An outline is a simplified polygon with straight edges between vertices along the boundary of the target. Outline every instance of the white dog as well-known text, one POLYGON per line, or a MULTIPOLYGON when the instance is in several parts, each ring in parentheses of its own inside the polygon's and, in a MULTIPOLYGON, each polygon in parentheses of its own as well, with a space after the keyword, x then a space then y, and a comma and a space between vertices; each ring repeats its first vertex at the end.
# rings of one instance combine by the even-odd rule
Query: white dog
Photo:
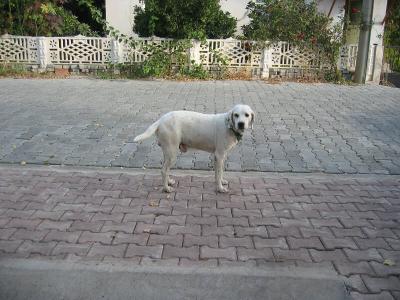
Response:
POLYGON ((170 185, 174 185, 174 180, 169 178, 169 173, 171 166, 175 163, 179 148, 182 152, 186 152, 188 148, 193 148, 209 152, 215 154, 215 178, 218 192, 228 192, 227 188, 223 187, 229 182, 223 179, 223 167, 227 152, 240 141, 245 129, 250 127, 253 128, 254 117, 254 113, 248 105, 235 105, 232 110, 226 113, 218 114, 205 114, 189 111, 175 111, 167 113, 154 123, 142 134, 135 137, 134 141, 138 142, 148 138, 155 133, 158 139, 158 144, 162 148, 164 156, 164 160, 162 169, 163 191, 168 192, 172 191, 170 185))

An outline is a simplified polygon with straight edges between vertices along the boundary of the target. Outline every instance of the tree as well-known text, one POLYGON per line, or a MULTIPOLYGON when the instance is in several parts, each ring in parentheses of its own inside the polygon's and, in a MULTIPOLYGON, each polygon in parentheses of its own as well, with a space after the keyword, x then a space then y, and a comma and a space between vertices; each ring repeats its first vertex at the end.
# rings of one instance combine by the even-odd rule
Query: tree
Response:
POLYGON ((101 20, 103 14, 94 5, 92 0, 4 0, 0 2, 0 34, 7 33, 17 35, 48 36, 73 35, 81 34, 90 36, 97 35, 103 31, 97 29, 103 27, 101 20), (87 11, 91 16, 91 25, 79 20, 77 16, 68 8, 69 6, 87 11), (95 23, 99 23, 97 27, 91 26, 95 23))
POLYGON ((230 37, 234 34, 236 26, 236 19, 230 16, 229 12, 223 12, 219 4, 219 0, 188 0, 184 1, 180 0, 145 0, 145 8, 137 7, 135 10, 135 24, 133 30, 141 36, 153 36, 175 38, 179 39, 188 38, 226 38, 230 37))
POLYGON ((337 73, 336 67, 336 63, 342 39, 342 28, 341 24, 333 24, 333 19, 318 11, 316 1, 294 0, 263 0, 256 2, 249 2, 248 7, 249 11, 250 23, 243 26, 243 31, 245 36, 250 39, 273 42, 282 41, 286 41, 298 47, 316 51, 320 56, 328 62, 333 72, 337 73))

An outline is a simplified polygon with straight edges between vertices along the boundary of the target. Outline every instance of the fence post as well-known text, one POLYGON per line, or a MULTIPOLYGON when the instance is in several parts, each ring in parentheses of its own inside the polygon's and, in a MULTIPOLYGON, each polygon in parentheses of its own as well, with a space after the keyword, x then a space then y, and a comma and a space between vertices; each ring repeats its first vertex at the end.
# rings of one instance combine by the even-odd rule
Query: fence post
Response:
POLYGON ((194 62, 193 63, 198 65, 201 64, 200 52, 201 48, 201 42, 197 40, 192 40, 192 46, 189 50, 190 63, 194 62))
POLYGON ((269 70, 269 69, 272 64, 272 56, 271 49, 269 45, 267 45, 263 48, 262 53, 262 55, 260 63, 261 73, 261 78, 263 79, 267 79, 270 77, 269 70))
POLYGON ((50 60, 49 57, 49 51, 48 42, 48 38, 44 37, 37 37, 37 45, 38 43, 37 51, 38 53, 37 58, 39 66, 39 71, 42 72, 46 71, 46 68, 50 60))
POLYGON ((111 63, 116 64, 123 63, 123 59, 122 46, 121 44, 116 38, 112 37, 111 40, 111 63))

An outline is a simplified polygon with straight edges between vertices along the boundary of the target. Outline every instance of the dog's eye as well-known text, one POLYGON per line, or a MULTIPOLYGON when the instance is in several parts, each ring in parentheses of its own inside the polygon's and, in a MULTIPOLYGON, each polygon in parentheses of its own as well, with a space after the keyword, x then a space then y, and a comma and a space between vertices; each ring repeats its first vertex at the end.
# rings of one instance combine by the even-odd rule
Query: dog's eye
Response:
POLYGON ((246 118, 250 116, 249 115, 247 112, 245 115, 246 118))
POLYGON ((234 114, 234 117, 237 118, 239 117, 239 114, 235 113, 237 114, 234 114))

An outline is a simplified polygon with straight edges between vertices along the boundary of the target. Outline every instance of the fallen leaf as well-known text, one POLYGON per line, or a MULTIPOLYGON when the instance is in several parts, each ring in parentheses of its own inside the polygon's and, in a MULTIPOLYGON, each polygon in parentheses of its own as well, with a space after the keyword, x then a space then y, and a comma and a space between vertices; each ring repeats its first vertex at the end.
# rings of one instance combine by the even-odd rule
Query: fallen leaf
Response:
POLYGON ((22 165, 26 165, 26 162, 25 161, 21 161, 20 164, 22 165))
POLYGON ((385 259, 383 263, 384 265, 391 266, 395 266, 396 264, 393 260, 389 259, 385 259))
POLYGON ((152 200, 149 204, 149 206, 154 207, 158 207, 159 206, 157 202, 153 201, 152 200))
POLYGON ((166 197, 168 200, 170 197, 169 193, 166 197))
POLYGON ((150 228, 146 228, 142 230, 144 231, 142 232, 147 233, 151 233, 151 229, 150 228))
POLYGON ((144 167, 143 165, 142 169, 146 169, 145 165, 144 167))

